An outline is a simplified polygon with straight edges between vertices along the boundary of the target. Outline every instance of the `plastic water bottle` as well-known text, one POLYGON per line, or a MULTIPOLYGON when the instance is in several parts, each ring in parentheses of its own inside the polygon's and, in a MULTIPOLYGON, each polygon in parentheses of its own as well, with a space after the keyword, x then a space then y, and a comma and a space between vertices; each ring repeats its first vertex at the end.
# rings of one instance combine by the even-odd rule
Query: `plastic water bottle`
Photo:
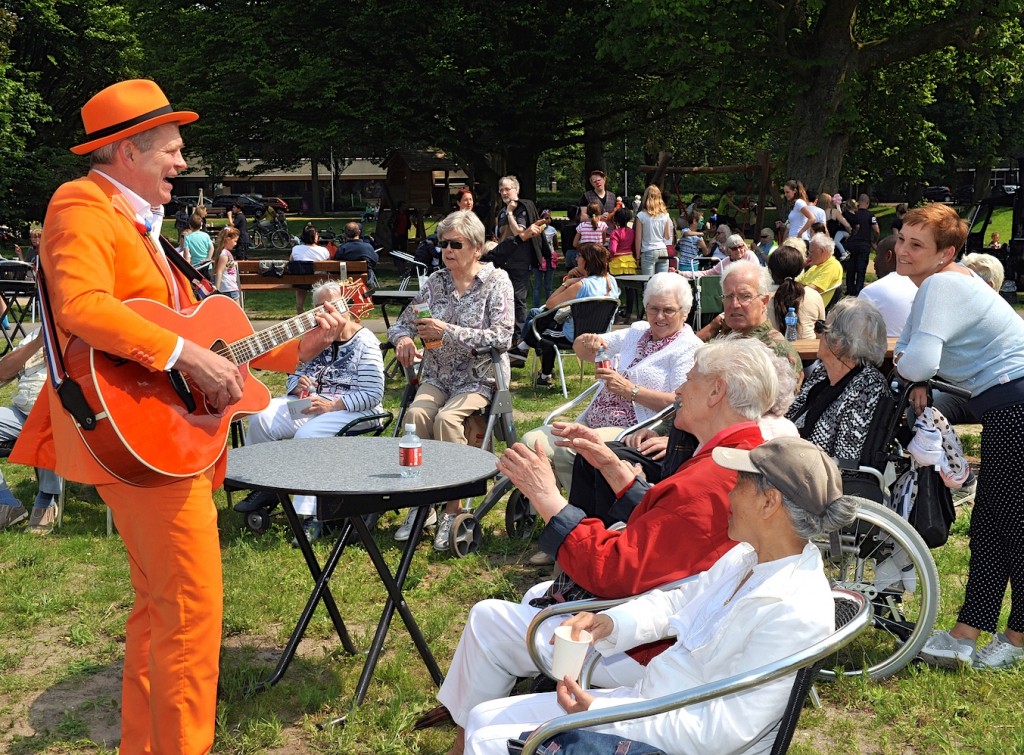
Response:
POLYGON ((611 369, 612 365, 612 360, 606 347, 603 346, 599 347, 595 356, 595 368, 598 369, 604 368, 605 369, 611 369))
POLYGON ((796 341, 798 337, 797 328, 798 318, 794 308, 789 306, 785 319, 785 336, 787 341, 796 341))
POLYGON ((422 442, 415 432, 416 428, 415 424, 406 424, 404 428, 405 432, 399 443, 399 461, 402 476, 408 478, 420 476, 422 464, 422 442))

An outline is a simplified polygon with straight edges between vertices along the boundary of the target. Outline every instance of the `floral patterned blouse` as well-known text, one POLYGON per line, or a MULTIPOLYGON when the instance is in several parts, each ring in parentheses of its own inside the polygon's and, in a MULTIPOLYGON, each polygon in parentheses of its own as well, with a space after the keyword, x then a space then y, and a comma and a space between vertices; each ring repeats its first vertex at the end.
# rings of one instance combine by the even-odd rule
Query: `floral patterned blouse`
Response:
POLYGON ((440 347, 423 351, 421 381, 445 392, 449 397, 465 393, 480 393, 490 399, 496 386, 495 378, 487 367, 490 363, 488 353, 491 346, 502 350, 500 367, 507 382, 510 378, 509 360, 505 352, 509 347, 514 328, 514 307, 513 288, 506 272, 485 262, 467 291, 461 295, 457 292, 450 270, 443 269, 431 274, 426 285, 415 297, 388 332, 389 341, 396 343, 404 336, 416 339, 413 304, 428 303, 432 318, 448 323, 440 347))

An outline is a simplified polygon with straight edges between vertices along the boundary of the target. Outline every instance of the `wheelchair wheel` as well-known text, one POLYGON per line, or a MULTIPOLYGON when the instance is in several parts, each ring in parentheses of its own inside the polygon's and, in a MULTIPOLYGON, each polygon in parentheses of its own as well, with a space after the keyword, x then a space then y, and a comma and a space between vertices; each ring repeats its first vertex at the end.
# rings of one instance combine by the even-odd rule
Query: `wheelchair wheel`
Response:
POLYGON ((517 489, 512 492, 506 505, 505 518, 505 525, 507 534, 510 539, 517 539, 524 540, 530 538, 538 515, 533 511, 529 500, 517 489))
POLYGON ((939 600, 939 585, 937 568, 929 550, 917 532, 896 513, 876 503, 862 500, 856 521, 841 531, 841 555, 832 558, 828 536, 815 541, 821 550, 826 572, 833 585, 863 594, 873 604, 874 616, 870 628, 828 660, 819 675, 822 679, 833 679, 839 674, 852 676, 864 673, 874 679, 883 679, 899 671, 915 657, 927 640, 935 623, 939 600))
POLYGON ((449 542, 449 548, 456 557, 461 558, 475 552, 479 549, 482 539, 482 531, 478 521, 473 513, 460 513, 454 520, 450 531, 449 542))
POLYGON ((246 514, 244 518, 245 525, 249 530, 258 535, 264 533, 269 529, 271 522, 270 508, 263 507, 255 510, 246 514))

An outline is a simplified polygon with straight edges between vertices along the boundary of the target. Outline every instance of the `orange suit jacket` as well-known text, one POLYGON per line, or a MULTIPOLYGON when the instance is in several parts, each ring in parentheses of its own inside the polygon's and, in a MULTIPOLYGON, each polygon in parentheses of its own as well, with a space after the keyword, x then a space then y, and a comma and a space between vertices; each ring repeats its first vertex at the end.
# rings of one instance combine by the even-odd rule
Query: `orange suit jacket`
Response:
MULTIPOLYGON (((113 184, 93 171, 84 178, 61 185, 50 200, 46 216, 40 255, 61 350, 72 333, 96 349, 140 363, 155 370, 164 369, 177 344, 177 335, 145 319, 122 304, 126 299, 145 298, 175 308, 175 290, 182 309, 197 303, 190 288, 137 227, 135 217, 127 215, 127 201, 113 184)), ((10 458, 12 462, 49 469, 68 479, 90 484, 118 482, 92 456, 49 381, 28 418, 10 458)), ((297 342, 291 342, 255 362, 256 366, 293 372, 298 362, 297 342)), ((215 487, 222 482, 226 453, 216 462, 215 487)), ((187 442, 187 438, 173 438, 171 442, 187 442)))

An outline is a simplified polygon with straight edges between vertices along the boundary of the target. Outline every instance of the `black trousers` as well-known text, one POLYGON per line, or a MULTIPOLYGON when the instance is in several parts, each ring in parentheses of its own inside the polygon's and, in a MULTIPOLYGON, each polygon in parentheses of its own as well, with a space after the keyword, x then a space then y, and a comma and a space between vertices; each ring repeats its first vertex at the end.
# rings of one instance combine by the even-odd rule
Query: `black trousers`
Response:
POLYGON ((514 333, 518 334, 521 330, 526 319, 527 311, 527 297, 530 286, 530 270, 506 269, 508 275, 512 284, 514 293, 515 323, 515 329, 514 333))

